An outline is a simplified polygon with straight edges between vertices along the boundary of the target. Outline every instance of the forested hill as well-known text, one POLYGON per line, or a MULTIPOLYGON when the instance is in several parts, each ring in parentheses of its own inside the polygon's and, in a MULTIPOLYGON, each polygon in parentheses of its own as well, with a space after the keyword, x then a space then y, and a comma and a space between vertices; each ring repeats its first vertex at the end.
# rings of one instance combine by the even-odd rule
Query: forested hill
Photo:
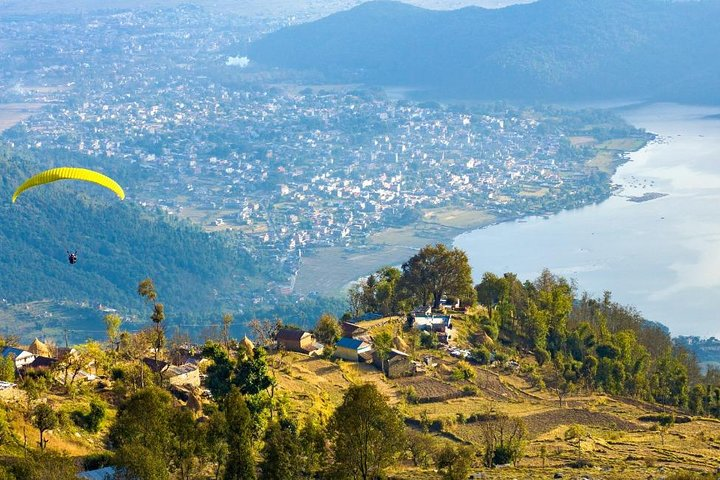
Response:
POLYGON ((167 304, 170 318, 180 313, 218 312, 220 298, 226 299, 257 278, 252 262, 241 249, 228 247, 222 237, 207 234, 186 222, 118 200, 112 193, 100 187, 79 182, 60 182, 27 191, 12 205, 11 194, 24 178, 52 166, 16 152, 0 149, 0 274, 2 288, 0 296, 11 303, 45 299, 80 301, 132 308, 141 305, 136 291, 139 281, 150 275, 158 289, 159 300, 167 304), (68 265, 66 249, 78 251, 79 261, 74 265, 68 265))
POLYGON ((720 15, 720 2, 713 0, 674 2, 662 0, 540 0, 536 3, 493 10, 474 7, 451 11, 430 11, 396 2, 371 2, 311 23, 288 27, 264 37, 253 45, 250 57, 261 64, 320 71, 328 82, 359 81, 389 85, 414 86, 440 90, 446 95, 533 100, 639 99, 708 102, 720 103, 720 91, 713 87, 720 76, 720 57, 716 54, 720 39, 716 23, 720 15))

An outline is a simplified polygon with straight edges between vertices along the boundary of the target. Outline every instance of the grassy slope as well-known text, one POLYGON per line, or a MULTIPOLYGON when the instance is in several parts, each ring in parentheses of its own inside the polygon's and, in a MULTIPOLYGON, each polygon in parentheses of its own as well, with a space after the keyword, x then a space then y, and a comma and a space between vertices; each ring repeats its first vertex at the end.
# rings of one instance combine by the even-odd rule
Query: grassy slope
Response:
MULTIPOLYGON (((418 420, 424 412, 431 421, 440 420, 448 425, 434 435, 443 441, 469 442, 478 447, 482 444, 482 432, 480 423, 457 424, 453 422, 459 414, 466 417, 473 413, 502 412, 525 419, 529 434, 525 455, 518 468, 506 468, 494 471, 491 478, 551 477, 554 472, 561 471, 566 475, 590 475, 594 478, 644 479, 651 475, 666 475, 670 472, 686 470, 713 471, 720 466, 720 421, 696 417, 692 422, 673 426, 665 437, 664 446, 659 433, 651 430, 653 423, 638 420, 640 416, 657 412, 655 406, 632 400, 596 394, 571 396, 561 409, 552 391, 536 391, 521 376, 491 368, 476 366, 477 378, 473 383, 478 389, 478 394, 444 401, 412 405, 405 401, 405 386, 427 381, 425 377, 413 377, 409 379, 387 380, 373 366, 310 358, 297 354, 286 354, 278 377, 280 388, 289 398, 293 413, 302 417, 309 410, 321 411, 327 414, 340 402, 343 392, 351 382, 364 381, 376 383, 392 404, 396 404, 407 417, 418 420), (571 424, 584 425, 590 435, 579 442, 564 440, 564 433, 571 424), (594 463, 592 468, 572 469, 566 465, 578 458, 578 450, 581 457, 594 463), (540 451, 543 445, 547 452, 544 469, 540 451)), ((423 350, 415 353, 439 357, 441 365, 430 376, 438 383, 460 389, 465 383, 452 382, 447 374, 458 360, 445 353, 423 350)), ((417 469, 407 462, 393 469, 393 479, 440 478, 432 469, 417 469)), ((476 470, 482 471, 478 462, 476 470)), ((533 362, 530 358, 521 362, 533 362)))

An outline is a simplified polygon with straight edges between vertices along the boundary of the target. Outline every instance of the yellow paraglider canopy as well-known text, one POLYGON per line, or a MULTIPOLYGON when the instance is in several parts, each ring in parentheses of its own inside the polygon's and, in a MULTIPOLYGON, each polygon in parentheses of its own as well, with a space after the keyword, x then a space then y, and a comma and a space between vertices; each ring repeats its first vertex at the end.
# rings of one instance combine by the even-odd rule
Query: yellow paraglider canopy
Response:
POLYGON ((40 185, 60 180, 80 180, 95 183, 111 190, 122 200, 126 195, 119 184, 110 178, 100 173, 88 169, 71 167, 61 167, 59 168, 50 169, 35 175, 25 181, 13 194, 12 201, 14 203, 19 195, 26 190, 40 185))

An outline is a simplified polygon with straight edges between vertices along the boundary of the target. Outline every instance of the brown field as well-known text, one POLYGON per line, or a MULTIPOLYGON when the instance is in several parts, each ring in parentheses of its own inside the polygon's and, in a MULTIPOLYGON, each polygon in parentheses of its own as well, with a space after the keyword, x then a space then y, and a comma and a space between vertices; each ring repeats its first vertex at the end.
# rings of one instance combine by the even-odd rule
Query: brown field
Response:
POLYGON ((38 111, 45 105, 41 103, 8 103, 6 104, 0 104, 0 132, 9 129, 21 121, 25 120, 38 111))
POLYGON ((413 387, 420 403, 440 402, 463 396, 464 392, 451 384, 440 381, 431 377, 423 376, 417 376, 398 379, 395 382, 397 385, 404 388, 413 387))
POLYGON ((573 146, 580 146, 591 145, 597 142, 596 138, 589 136, 575 136, 573 137, 568 137, 568 139, 573 146))
POLYGON ((429 209, 424 212, 423 221, 427 223, 431 223, 453 228, 466 229, 474 229, 489 225, 495 220, 495 217, 481 210, 470 210, 449 207, 445 208, 429 209))
POLYGON ((599 151, 596 156, 587 162, 586 165, 589 167, 593 167, 597 168, 601 171, 609 174, 613 173, 618 160, 616 158, 615 153, 608 151, 599 151))

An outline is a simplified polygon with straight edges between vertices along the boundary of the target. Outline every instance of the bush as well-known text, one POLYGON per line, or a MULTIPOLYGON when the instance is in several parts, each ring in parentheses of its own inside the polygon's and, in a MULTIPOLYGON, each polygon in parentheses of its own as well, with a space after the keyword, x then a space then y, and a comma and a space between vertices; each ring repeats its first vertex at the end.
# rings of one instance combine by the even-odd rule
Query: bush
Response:
POLYGON ((515 448, 511 446, 507 445, 502 445, 495 448, 493 455, 493 465, 504 465, 509 464, 513 462, 516 456, 515 448))
POLYGON ((97 400, 92 400, 90 404, 90 412, 86 414, 80 411, 74 411, 71 415, 72 421, 79 427, 91 433, 97 433, 106 414, 106 408, 104 404, 97 400))
POLYGON ((456 381, 466 380, 471 381, 476 378, 476 372, 474 369, 467 361, 462 360, 457 363, 455 368, 452 373, 452 379, 456 381))
POLYGON ((405 395, 406 399, 409 403, 415 404, 419 403, 419 397, 415 388, 412 385, 407 387, 405 391, 405 395))
POLYGON ((472 356, 475 361, 482 365, 486 365, 490 363, 491 359, 491 353, 488 348, 484 346, 480 346, 472 350, 472 356))
POLYGON ((508 356, 505 354, 501 352, 496 352, 495 356, 495 360, 501 363, 501 364, 505 363, 508 359, 508 356))

